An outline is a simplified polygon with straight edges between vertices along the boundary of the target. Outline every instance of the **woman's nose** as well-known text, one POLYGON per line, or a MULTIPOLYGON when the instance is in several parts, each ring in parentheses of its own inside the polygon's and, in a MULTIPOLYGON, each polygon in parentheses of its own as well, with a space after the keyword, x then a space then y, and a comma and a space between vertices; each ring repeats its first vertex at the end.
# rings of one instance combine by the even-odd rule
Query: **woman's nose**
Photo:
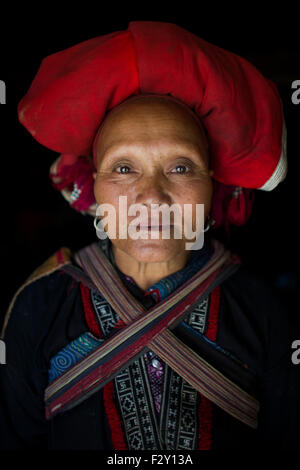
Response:
POLYGON ((149 206, 152 204, 171 204, 171 197, 168 192, 167 183, 163 176, 155 175, 157 176, 144 176, 138 185, 136 194, 135 203, 139 204, 143 204, 149 206))

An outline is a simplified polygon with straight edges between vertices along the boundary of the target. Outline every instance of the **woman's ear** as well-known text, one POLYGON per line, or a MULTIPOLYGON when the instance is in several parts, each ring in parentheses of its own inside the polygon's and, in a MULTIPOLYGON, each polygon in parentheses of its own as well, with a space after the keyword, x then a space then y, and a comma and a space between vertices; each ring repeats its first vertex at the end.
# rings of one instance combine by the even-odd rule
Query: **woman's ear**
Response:
POLYGON ((97 172, 93 172, 93 178, 95 181, 97 174, 97 172))

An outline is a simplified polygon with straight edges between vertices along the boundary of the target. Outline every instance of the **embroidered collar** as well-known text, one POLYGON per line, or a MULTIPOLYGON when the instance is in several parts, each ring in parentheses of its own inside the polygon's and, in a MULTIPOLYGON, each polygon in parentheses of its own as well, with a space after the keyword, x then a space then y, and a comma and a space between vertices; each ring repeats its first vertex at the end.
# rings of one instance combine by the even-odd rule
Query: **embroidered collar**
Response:
MULTIPOLYGON (((122 279, 127 281, 126 284, 130 284, 135 287, 135 293, 142 301, 142 297, 150 297, 157 303, 164 299, 184 283, 205 265, 212 255, 213 251, 211 246, 210 239, 206 239, 203 247, 199 250, 195 250, 191 252, 188 262, 184 268, 162 279, 154 284, 145 291, 140 288, 136 283, 133 278, 127 275, 120 270, 116 264, 113 252, 111 240, 108 238, 99 242, 102 250, 113 265, 122 279)), ((154 305, 150 301, 149 306, 154 305)))

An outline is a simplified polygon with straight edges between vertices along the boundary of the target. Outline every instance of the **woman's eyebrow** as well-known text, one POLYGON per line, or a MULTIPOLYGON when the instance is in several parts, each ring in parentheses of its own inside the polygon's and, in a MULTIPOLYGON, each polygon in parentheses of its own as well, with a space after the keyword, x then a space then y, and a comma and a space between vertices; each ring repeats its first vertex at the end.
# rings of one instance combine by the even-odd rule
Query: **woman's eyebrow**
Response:
MULTIPOLYGON (((109 161, 122 156, 126 153, 126 157, 130 157, 132 153, 138 154, 144 152, 147 147, 151 150, 152 144, 144 144, 136 142, 135 143, 113 144, 107 147, 101 157, 101 161, 109 161)), ((205 155, 205 151, 201 147, 201 146, 188 140, 181 139, 177 139, 172 141, 159 144, 163 148, 170 152, 175 151, 179 153, 189 152, 190 155, 205 155)))

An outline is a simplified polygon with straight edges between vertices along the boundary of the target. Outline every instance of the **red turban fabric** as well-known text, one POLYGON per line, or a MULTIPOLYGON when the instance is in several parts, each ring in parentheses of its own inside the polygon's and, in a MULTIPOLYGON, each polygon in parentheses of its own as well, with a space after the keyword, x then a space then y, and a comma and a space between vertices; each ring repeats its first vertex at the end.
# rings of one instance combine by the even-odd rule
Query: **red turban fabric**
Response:
POLYGON ((228 186, 271 190, 285 178, 287 169, 286 152, 286 133, 281 100, 275 84, 264 76, 251 64, 241 57, 209 43, 175 24, 149 21, 134 21, 129 23, 128 29, 93 38, 44 58, 28 91, 18 104, 18 116, 20 121, 38 142, 63 155, 52 168, 52 179, 59 189, 69 191, 67 197, 73 206, 84 213, 94 202, 89 179, 93 169, 92 158, 88 161, 82 157, 93 157, 93 145, 95 137, 108 111, 131 96, 139 94, 169 95, 186 104, 200 119, 207 132, 210 150, 211 164, 216 181, 228 186), (76 181, 75 174, 80 177, 70 193, 71 181, 76 181))

